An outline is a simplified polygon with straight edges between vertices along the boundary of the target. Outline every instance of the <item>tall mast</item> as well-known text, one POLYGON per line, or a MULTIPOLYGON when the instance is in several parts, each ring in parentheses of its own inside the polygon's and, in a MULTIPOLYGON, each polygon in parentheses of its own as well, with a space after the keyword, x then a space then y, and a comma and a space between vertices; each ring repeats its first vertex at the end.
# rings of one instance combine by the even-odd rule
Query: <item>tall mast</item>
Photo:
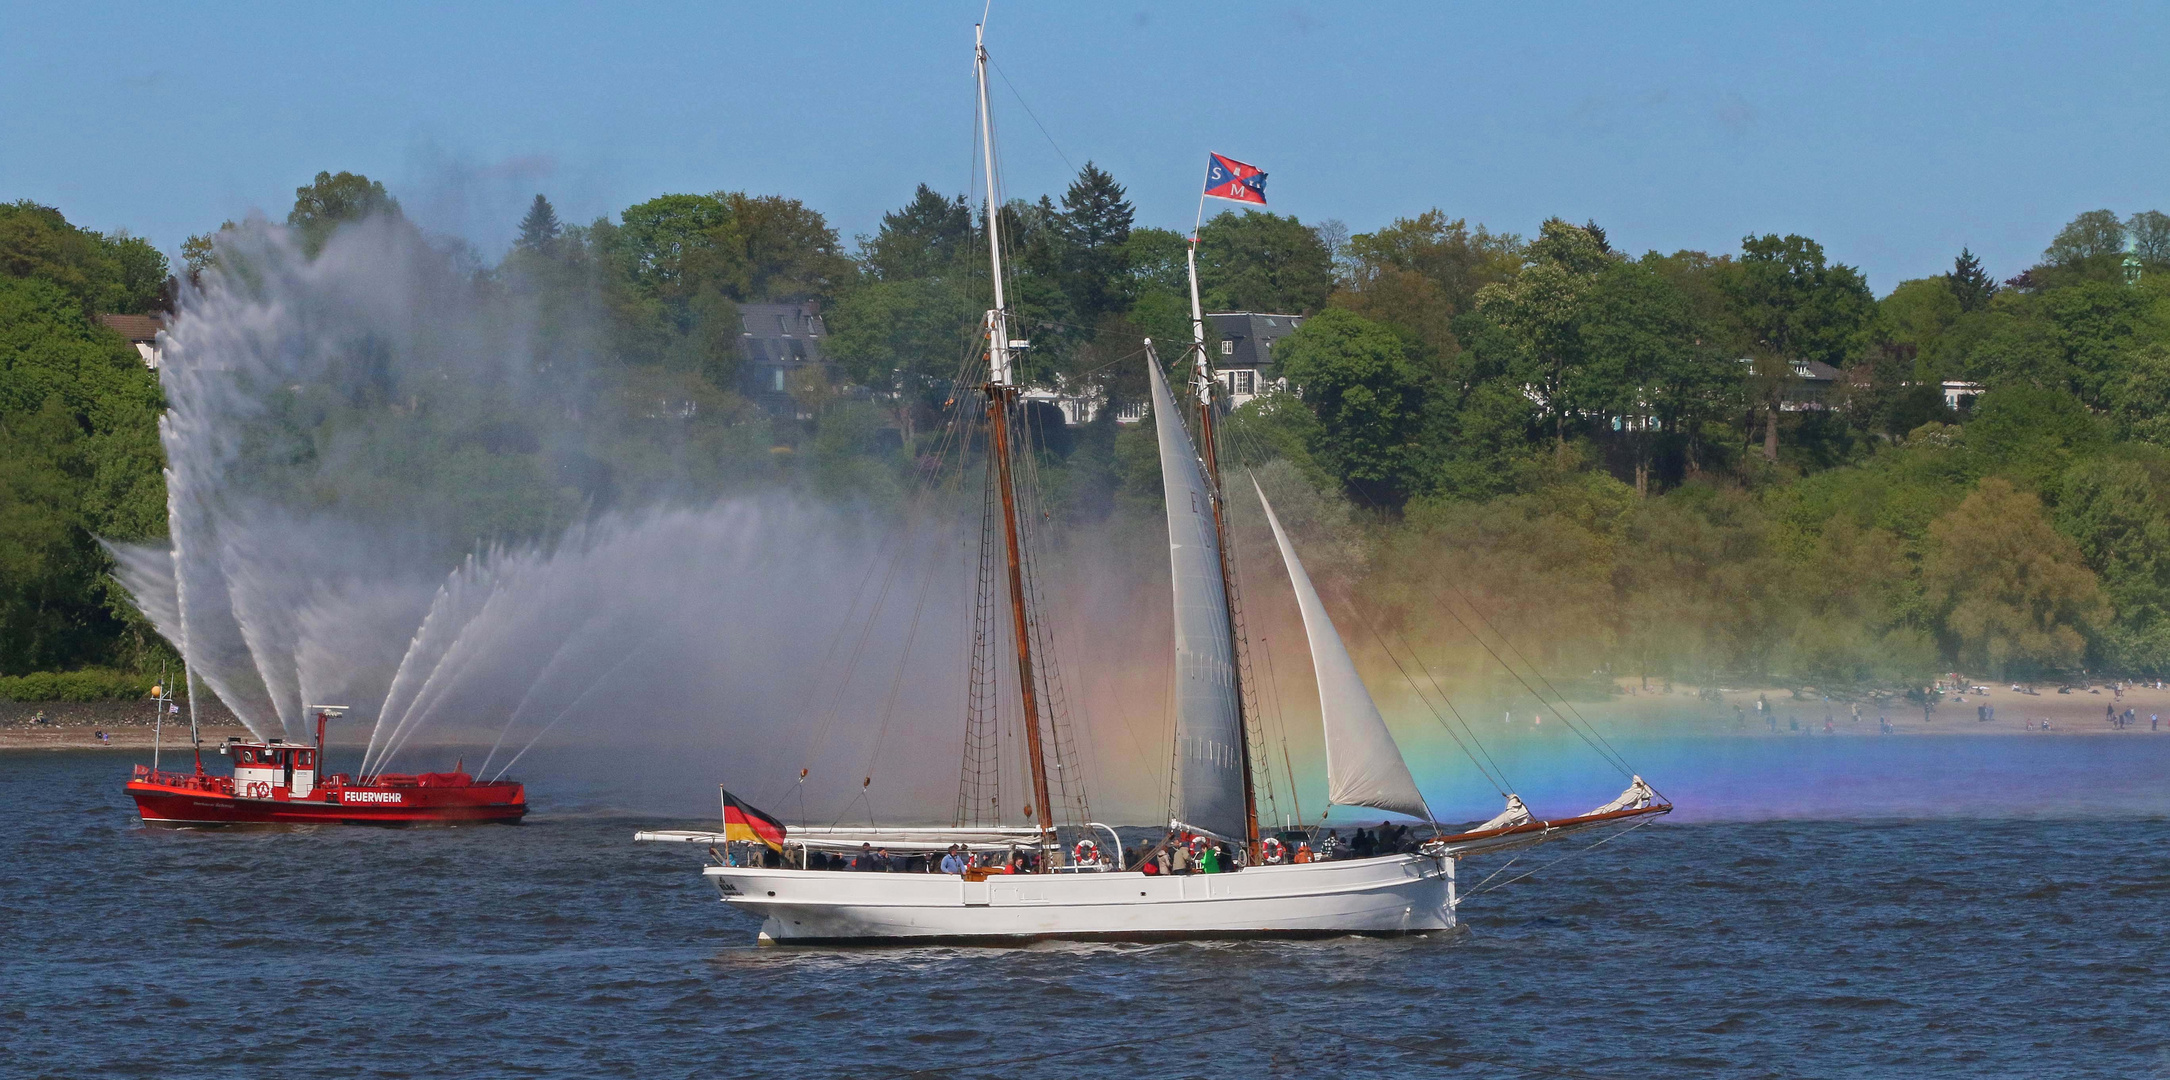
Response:
POLYGON ((1057 853, 1032 654, 1032 635, 1025 603, 1023 571, 1009 435, 1009 408, 1018 391, 1013 379, 1002 267, 998 198, 986 72, 983 25, 975 25, 976 73, 987 192, 987 225, 994 307, 986 313, 990 369, 989 381, 982 387, 987 398, 993 457, 1002 510, 1013 633, 1016 646, 1021 698, 1037 825, 1043 837, 1041 869, 1052 872, 1057 853))
MULTIPOLYGON (((1218 554, 1231 641, 1237 650, 1245 649, 1235 611, 1236 590, 1230 557, 1230 542, 1222 481, 1219 467, 1213 401, 1219 385, 1208 359, 1196 267, 1198 237, 1195 230, 1189 241, 1187 260, 1193 327, 1194 386, 1200 413, 1200 450, 1210 484, 1210 495, 1219 550, 1218 554)), ((1243 792, 1245 806, 1247 863, 1257 866, 1263 862, 1254 785, 1253 750, 1249 736, 1250 724, 1243 684, 1243 664, 1239 656, 1230 658, 1239 722, 1243 792)))

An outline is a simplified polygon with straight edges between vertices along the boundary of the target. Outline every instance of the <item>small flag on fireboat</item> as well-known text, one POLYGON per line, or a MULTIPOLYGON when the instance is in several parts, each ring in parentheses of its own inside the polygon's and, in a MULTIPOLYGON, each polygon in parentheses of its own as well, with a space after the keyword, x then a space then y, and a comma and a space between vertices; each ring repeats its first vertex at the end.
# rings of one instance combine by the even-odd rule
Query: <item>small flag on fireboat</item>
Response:
POLYGON ((760 842, 780 852, 787 830, 779 820, 768 814, 743 803, 727 791, 721 790, 725 838, 730 841, 760 842))
POLYGON ((1265 186, 1267 175, 1256 167, 1218 154, 1210 154, 1205 192, 1206 196, 1262 205, 1266 205, 1265 186))

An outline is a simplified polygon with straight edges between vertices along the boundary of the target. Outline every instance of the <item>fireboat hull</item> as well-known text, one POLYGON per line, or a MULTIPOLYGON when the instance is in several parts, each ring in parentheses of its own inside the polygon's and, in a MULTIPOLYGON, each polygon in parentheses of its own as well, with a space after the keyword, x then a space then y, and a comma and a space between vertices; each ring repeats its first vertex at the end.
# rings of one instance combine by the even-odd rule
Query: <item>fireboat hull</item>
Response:
POLYGON ((345 825, 412 826, 519 822, 527 811, 522 785, 490 784, 456 787, 345 788, 325 790, 322 798, 247 798, 171 784, 135 780, 126 785, 146 826, 177 827, 322 824, 345 825))

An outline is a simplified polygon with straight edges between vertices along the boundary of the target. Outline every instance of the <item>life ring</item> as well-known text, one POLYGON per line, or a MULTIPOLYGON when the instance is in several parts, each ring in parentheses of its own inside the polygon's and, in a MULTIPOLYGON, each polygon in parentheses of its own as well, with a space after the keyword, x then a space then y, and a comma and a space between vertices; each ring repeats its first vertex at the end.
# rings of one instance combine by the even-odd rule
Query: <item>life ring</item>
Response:
POLYGON ((1193 836, 1189 842, 1190 853, 1194 859, 1202 860, 1206 852, 1215 846, 1212 840, 1204 836, 1193 836))
POLYGON ((1277 837, 1268 836, 1261 841, 1261 847, 1265 863, 1271 865, 1281 864, 1285 859, 1285 847, 1277 837))
POLYGON ((1072 854, 1074 865, 1083 866, 1098 864, 1099 859, 1099 851, 1096 842, 1089 838, 1078 840, 1074 846, 1072 854))

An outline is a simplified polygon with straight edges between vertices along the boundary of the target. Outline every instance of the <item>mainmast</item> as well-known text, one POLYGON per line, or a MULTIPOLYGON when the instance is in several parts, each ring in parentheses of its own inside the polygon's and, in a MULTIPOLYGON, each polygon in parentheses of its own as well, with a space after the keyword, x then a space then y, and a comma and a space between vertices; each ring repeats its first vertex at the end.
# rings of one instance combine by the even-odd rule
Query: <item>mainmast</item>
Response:
POLYGON ((1213 401, 1220 384, 1211 367, 1206 346, 1196 264, 1197 234, 1189 238, 1187 261, 1193 328, 1193 381, 1200 414, 1200 452, 1208 476, 1230 639, 1239 655, 1231 658, 1239 723, 1243 796, 1245 806, 1247 863, 1254 866, 1263 862, 1254 785, 1253 750, 1249 734, 1251 724, 1243 684, 1243 663, 1240 653, 1245 647, 1235 609, 1237 593, 1230 557, 1231 550, 1223 485, 1219 467, 1213 401))
POLYGON ((1010 600, 1029 767, 1033 785, 1035 821, 1043 836, 1042 872, 1052 871, 1057 856, 1050 789, 1043 746, 1030 623, 1027 615, 1010 441, 1010 406, 1018 394, 1012 369, 999 233, 999 202, 988 95, 983 24, 975 27, 977 88, 987 190, 987 231, 989 241, 993 307, 985 316, 988 339, 989 380, 982 388, 987 399, 992 455, 1001 503, 1010 600))

